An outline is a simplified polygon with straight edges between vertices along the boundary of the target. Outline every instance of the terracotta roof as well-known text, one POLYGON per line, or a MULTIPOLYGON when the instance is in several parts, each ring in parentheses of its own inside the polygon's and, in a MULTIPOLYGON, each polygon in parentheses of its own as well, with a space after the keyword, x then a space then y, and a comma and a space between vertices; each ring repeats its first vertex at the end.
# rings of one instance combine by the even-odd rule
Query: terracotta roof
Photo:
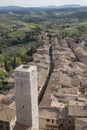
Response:
POLYGON ((16 110, 16 105, 15 101, 13 102, 8 106, 11 108, 16 110))
POLYGON ((16 115, 16 113, 15 109, 13 109, 6 105, 2 104, 0 104, 0 121, 10 122, 16 115))
POLYGON ((59 102, 57 98, 55 96, 51 95, 50 100, 51 98, 52 103, 51 101, 51 106, 59 108, 64 108, 64 104, 59 102))
POLYGON ((53 107, 41 107, 43 108, 39 108, 39 117, 41 118, 52 119, 57 120, 58 119, 59 111, 57 108, 53 107))
POLYGON ((23 125, 16 123, 16 124, 13 130, 40 130, 38 129, 32 128, 28 126, 23 125))
POLYGON ((76 120, 79 120, 83 122, 87 123, 87 118, 76 118, 76 120))
POLYGON ((70 101, 69 104, 71 106, 85 106, 85 103, 80 101, 70 101))

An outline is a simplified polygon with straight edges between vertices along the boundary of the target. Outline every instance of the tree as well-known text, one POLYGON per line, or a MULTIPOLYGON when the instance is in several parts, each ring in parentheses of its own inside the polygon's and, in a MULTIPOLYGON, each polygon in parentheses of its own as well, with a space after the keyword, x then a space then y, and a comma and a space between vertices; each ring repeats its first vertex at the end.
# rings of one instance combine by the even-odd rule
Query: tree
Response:
POLYGON ((25 46, 19 48, 19 55, 24 55, 26 53, 26 49, 23 47, 25 46))
POLYGON ((14 56, 13 61, 13 69, 17 68, 16 67, 16 63, 17 65, 16 60, 16 56, 14 56))
POLYGON ((20 57, 16 57, 16 67, 22 64, 23 63, 20 57))
POLYGON ((8 73, 9 70, 8 63, 7 59, 4 59, 4 63, 5 69, 8 73))
POLYGON ((0 78, 3 78, 5 75, 5 71, 4 73, 1 69, 0 72, 0 78))
POLYGON ((43 30, 38 26, 37 25, 35 29, 34 29, 36 33, 39 33, 43 30))
POLYGON ((35 46, 31 46, 31 48, 27 53, 27 55, 32 56, 32 54, 36 52, 36 47, 35 46))
POLYGON ((3 65, 4 59, 4 58, 3 54, 0 54, 0 65, 3 65))

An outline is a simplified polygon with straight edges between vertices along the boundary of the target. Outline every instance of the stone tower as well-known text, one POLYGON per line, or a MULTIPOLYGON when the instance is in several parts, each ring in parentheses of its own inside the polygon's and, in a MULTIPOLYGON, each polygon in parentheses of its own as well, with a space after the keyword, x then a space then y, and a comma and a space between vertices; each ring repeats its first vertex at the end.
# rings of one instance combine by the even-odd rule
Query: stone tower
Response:
POLYGON ((38 98, 37 83, 37 68, 35 66, 21 65, 16 69, 15 69, 14 73, 14 77, 16 92, 15 92, 16 108, 17 122, 21 124, 29 126, 33 128, 38 128, 38 98))

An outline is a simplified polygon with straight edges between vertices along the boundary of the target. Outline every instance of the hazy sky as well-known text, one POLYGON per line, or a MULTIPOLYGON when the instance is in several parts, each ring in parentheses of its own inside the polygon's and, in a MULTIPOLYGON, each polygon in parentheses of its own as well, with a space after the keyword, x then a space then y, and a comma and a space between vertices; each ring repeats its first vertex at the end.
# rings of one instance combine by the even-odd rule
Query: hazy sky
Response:
POLYGON ((16 5, 17 6, 31 7, 31 6, 35 7, 42 6, 55 5, 61 5, 74 4, 87 5, 87 0, 0 0, 0 6, 16 5))

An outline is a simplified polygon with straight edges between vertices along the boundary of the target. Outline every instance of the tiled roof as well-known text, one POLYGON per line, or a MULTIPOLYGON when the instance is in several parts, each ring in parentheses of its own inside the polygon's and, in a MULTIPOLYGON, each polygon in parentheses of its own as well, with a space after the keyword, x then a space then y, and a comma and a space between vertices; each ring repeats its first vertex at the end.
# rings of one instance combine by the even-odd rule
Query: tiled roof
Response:
POLYGON ((10 122, 16 115, 16 113, 15 109, 13 109, 6 105, 0 104, 0 121, 10 122))
POLYGON ((43 108, 39 108, 39 116, 40 118, 53 119, 57 120, 58 119, 59 111, 57 108, 53 107, 41 107, 43 108))
POLYGON ((16 124, 13 130, 40 130, 38 129, 32 128, 28 126, 23 125, 16 123, 16 124))

